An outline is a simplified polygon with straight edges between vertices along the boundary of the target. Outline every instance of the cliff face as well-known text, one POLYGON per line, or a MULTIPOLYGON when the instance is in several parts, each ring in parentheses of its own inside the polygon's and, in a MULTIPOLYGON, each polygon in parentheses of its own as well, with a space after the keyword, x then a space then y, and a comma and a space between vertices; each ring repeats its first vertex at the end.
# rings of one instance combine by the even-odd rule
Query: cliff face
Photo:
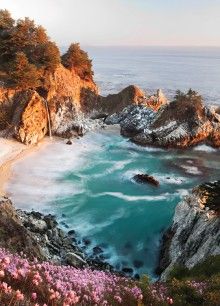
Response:
POLYGON ((62 133, 67 131, 74 126, 74 120, 83 112, 88 112, 93 105, 95 105, 98 95, 98 89, 93 80, 83 80, 73 71, 67 69, 60 65, 53 74, 48 75, 46 83, 36 91, 28 90, 27 91, 15 90, 9 88, 3 87, 0 88, 0 103, 11 105, 12 118, 11 126, 9 134, 13 134, 20 141, 26 144, 35 144, 45 136, 48 130, 48 112, 50 115, 52 133, 56 135, 62 135, 62 133))
POLYGON ((20 141, 25 144, 34 144, 41 140, 46 134, 48 129, 48 115, 46 107, 46 103, 44 99, 35 91, 28 90, 23 92, 18 93, 14 98, 15 103, 14 104, 14 113, 12 121, 12 125, 14 129, 14 136, 20 141))
POLYGON ((165 280, 170 271, 175 265, 179 265, 191 268, 201 261, 205 260, 208 256, 220 254, 220 205, 219 201, 220 195, 220 182, 213 183, 205 184, 194 189, 191 195, 187 197, 177 205, 172 227, 165 233, 163 243, 159 268, 159 272, 163 271, 161 278, 165 280))

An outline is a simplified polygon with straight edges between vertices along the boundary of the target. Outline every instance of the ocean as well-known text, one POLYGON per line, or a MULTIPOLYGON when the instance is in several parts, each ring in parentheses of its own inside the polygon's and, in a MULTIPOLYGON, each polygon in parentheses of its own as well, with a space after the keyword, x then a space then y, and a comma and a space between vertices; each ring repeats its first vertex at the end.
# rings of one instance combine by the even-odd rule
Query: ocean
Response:
POLYGON ((99 85, 101 90, 101 94, 106 95, 110 93, 115 93, 132 84, 139 86, 145 91, 150 94, 156 92, 160 87, 171 101, 177 89, 185 91, 191 88, 199 92, 203 97, 205 102, 209 104, 220 104, 220 48, 196 47, 138 47, 87 47, 86 49, 93 60, 95 75, 95 79, 99 85))
MULTIPOLYGON (((72 146, 66 146, 65 141, 57 140, 44 146, 40 151, 33 153, 17 162, 13 168, 13 175, 7 186, 8 193, 17 207, 29 210, 34 209, 42 212, 56 215, 60 225, 66 232, 75 228, 78 241, 88 254, 92 256, 94 247, 99 246, 102 250, 99 255, 101 259, 112 264, 118 270, 125 268, 133 268, 133 275, 149 274, 155 280, 155 270, 158 260, 161 238, 165 230, 170 226, 177 203, 196 185, 206 181, 220 179, 220 162, 219 151, 204 145, 189 150, 167 150, 137 146, 121 136, 118 127, 111 127, 105 130, 91 132, 81 139, 75 139, 72 146), (138 173, 147 173, 156 177, 160 183, 159 187, 138 184, 133 180, 133 176, 138 173)), ((220 103, 220 49, 130 48, 89 48, 89 53, 93 60, 96 79, 103 95, 116 92, 131 84, 136 84, 149 93, 153 92, 158 88, 162 88, 171 100, 177 89, 185 90, 191 87, 201 93, 207 103, 216 104, 220 103)))

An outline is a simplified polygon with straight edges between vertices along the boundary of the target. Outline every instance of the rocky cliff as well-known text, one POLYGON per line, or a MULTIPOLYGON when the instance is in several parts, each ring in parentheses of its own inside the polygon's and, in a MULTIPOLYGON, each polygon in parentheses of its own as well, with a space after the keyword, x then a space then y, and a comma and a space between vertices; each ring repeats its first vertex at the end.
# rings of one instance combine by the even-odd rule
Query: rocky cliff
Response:
POLYGON ((202 100, 198 99, 195 101, 184 99, 183 100, 175 101, 164 105, 156 112, 144 104, 125 108, 122 112, 116 113, 108 117, 105 122, 108 124, 120 124, 121 128, 121 134, 132 138, 130 139, 139 145, 152 145, 162 147, 172 147, 183 148, 204 142, 218 148, 220 144, 220 120, 219 115, 204 104, 202 100))
POLYGON ((67 69, 60 64, 53 73, 49 73, 44 79, 44 83, 37 91, 29 90, 24 91, 7 88, 3 86, 0 89, 0 103, 8 106, 9 113, 11 113, 9 117, 10 121, 4 134, 14 135, 20 141, 26 144, 35 144, 45 136, 50 126, 53 135, 65 137, 71 137, 73 130, 78 131, 87 130, 93 126, 96 127, 99 122, 92 122, 88 117, 97 118, 122 111, 125 107, 135 105, 144 105, 155 111, 168 102, 160 89, 154 96, 145 96, 144 92, 137 87, 132 85, 126 88, 117 94, 107 96, 103 97, 98 94, 98 88, 92 79, 81 79, 74 70, 67 69))
POLYGON ((148 96, 139 88, 136 86, 132 85, 127 87, 117 94, 113 94, 109 95, 106 97, 100 97, 99 100, 98 106, 100 110, 101 111, 109 115, 116 113, 122 112, 125 107, 132 105, 144 105, 156 111, 163 105, 167 104, 167 100, 165 96, 160 89, 159 89, 155 95, 148 96))
POLYGON ((26 255, 30 259, 36 258, 41 261, 50 261, 54 263, 74 266, 77 268, 87 267, 105 270, 112 270, 111 266, 96 259, 92 259, 85 255, 81 248, 74 243, 76 240, 74 229, 67 234, 59 228, 54 216, 50 215, 43 215, 38 212, 27 212, 15 209, 9 199, 5 197, 0 197, 0 248, 5 248, 13 253, 19 253, 21 252, 26 255))
POLYGON ((93 80, 87 80, 81 79, 74 71, 71 71, 60 64, 53 73, 49 73, 42 86, 35 91, 31 90, 27 90, 23 91, 18 89, 14 90, 5 86, 0 87, 0 104, 5 105, 11 108, 10 113, 12 119, 7 126, 10 125, 10 130, 5 133, 12 134, 20 141, 26 144, 34 144, 44 137, 48 130, 49 120, 50 120, 53 135, 59 135, 73 127, 75 119, 83 113, 90 112, 90 107, 95 106, 98 95, 98 89, 93 80))
POLYGON ((166 279, 169 273, 174 266, 184 266, 188 268, 192 268, 198 263, 205 260, 208 256, 220 254, 220 185, 220 181, 212 183, 204 184, 194 189, 191 195, 187 196, 184 200, 177 205, 172 226, 164 235, 163 243, 161 251, 161 257, 158 272, 162 272, 161 279, 166 279))

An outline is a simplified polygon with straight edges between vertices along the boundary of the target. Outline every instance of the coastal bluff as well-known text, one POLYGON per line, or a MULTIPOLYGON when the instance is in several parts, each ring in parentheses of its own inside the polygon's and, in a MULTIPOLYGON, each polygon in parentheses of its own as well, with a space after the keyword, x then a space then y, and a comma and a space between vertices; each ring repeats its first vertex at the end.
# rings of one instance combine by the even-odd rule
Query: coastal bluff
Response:
POLYGON ((161 251, 160 261, 157 273, 162 273, 161 278, 163 281, 168 277, 173 268, 178 266, 190 269, 199 263, 211 256, 220 255, 220 205, 219 201, 220 193, 220 181, 203 184, 193 189, 192 193, 180 202, 176 208, 172 226, 164 233, 161 251))

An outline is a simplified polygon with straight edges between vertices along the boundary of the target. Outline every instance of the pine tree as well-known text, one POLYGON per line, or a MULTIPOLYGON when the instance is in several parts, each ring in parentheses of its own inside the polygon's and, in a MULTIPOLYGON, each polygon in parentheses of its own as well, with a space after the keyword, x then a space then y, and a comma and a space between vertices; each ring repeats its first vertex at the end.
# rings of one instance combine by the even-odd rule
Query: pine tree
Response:
POLYGON ((62 64, 67 68, 71 70, 75 70, 76 73, 83 79, 92 79, 93 74, 92 67, 92 62, 89 58, 87 52, 83 51, 80 47, 79 43, 74 43, 72 44, 71 44, 68 50, 62 57, 62 64))
POLYGON ((40 77, 39 73, 37 69, 33 64, 29 63, 28 59, 24 53, 19 51, 16 55, 15 61, 12 65, 12 71, 10 74, 11 79, 14 87, 25 90, 28 89, 34 89, 40 86, 40 77))

